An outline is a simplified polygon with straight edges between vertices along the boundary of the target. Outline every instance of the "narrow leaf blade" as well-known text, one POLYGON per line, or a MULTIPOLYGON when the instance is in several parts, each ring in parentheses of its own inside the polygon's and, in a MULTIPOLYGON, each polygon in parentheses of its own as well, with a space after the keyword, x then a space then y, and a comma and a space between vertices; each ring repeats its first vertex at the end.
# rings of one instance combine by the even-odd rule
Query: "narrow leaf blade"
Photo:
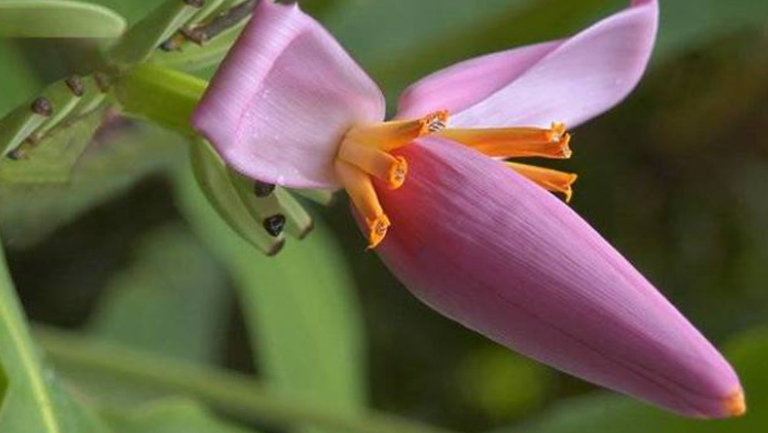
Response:
POLYGON ((84 2, 69 0, 1 0, 0 5, 0 37, 25 38, 114 38, 119 36, 124 32, 127 25, 125 19, 115 12, 105 7, 84 2))

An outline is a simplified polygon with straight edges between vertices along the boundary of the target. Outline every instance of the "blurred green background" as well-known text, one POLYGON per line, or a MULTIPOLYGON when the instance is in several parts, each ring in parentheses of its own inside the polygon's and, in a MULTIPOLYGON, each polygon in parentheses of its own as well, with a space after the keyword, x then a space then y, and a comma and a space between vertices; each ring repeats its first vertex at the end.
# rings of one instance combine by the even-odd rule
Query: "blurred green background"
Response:
MULTIPOLYGON (((153 126, 122 122, 102 133, 89 149, 70 187, 0 185, 0 226, 13 278, 30 319, 159 356, 254 373, 275 393, 308 400, 353 415, 364 405, 436 426, 464 431, 577 432, 602 431, 645 432, 758 431, 768 425, 768 160, 768 2, 751 0, 661 0, 662 14, 658 46, 650 70, 637 91, 616 110, 574 131, 574 159, 555 166, 580 174, 572 205, 672 300, 726 354, 742 375, 751 412, 744 419, 706 423, 682 420, 526 360, 445 319, 416 301, 385 269, 354 226, 344 197, 328 208, 307 202, 317 219, 317 229, 301 244, 292 241, 278 258, 263 258, 222 227, 185 173, 185 141, 153 126)), ((384 88, 393 107, 399 92, 416 78, 461 59, 521 44, 562 37, 624 6, 623 0, 306 0, 303 5, 329 28, 384 88)), ((61 40, 0 40, 0 116, 47 84, 95 62, 84 43, 61 40)), ((106 379, 95 380, 72 360, 61 363, 65 376, 100 399, 136 403, 151 398, 141 390, 121 393, 106 379)), ((93 0, 136 20, 157 4, 155 0, 93 0)), ((61 342, 55 333, 44 338, 54 347, 61 342)))

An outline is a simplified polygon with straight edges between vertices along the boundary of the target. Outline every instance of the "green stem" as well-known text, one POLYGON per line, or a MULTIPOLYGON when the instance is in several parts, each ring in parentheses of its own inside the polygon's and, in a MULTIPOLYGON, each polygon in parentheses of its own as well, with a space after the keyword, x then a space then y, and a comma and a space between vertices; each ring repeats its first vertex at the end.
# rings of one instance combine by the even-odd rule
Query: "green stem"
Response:
POLYGON ((116 84, 116 94, 124 109, 127 114, 146 118, 171 129, 190 134, 194 133, 190 124, 190 117, 206 89, 207 85, 206 81, 180 71, 149 64, 141 64, 122 75, 116 84))
POLYGON ((148 387, 186 394, 199 399, 223 412, 250 422, 266 422, 280 426, 299 426, 310 425, 324 427, 330 430, 360 433, 450 433, 446 430, 367 410, 354 417, 337 413, 314 404, 274 395, 246 375, 175 361, 67 332, 45 328, 37 328, 36 337, 54 363, 60 366, 75 366, 97 372, 104 372, 133 383, 145 383, 148 387))

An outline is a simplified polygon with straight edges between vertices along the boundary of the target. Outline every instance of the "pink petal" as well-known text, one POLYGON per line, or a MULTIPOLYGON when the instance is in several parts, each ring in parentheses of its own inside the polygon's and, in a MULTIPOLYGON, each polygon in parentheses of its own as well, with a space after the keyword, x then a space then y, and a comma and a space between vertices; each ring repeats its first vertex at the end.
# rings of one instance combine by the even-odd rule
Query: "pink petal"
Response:
POLYGON ((409 161, 409 178, 403 187, 393 191, 377 185, 383 205, 392 223, 389 234, 377 250, 387 265, 413 293, 432 308, 506 346, 569 373, 683 414, 704 417, 718 417, 734 414, 726 400, 738 397, 741 388, 735 372, 711 344, 640 274, 593 229, 561 201, 500 163, 449 141, 427 139, 397 151, 409 161))
POLYGON ((385 111, 384 98, 377 86, 324 28, 295 5, 283 5, 261 0, 254 13, 252 19, 222 64, 194 115, 192 122, 195 128, 213 143, 226 162, 245 175, 266 182, 301 188, 330 188, 338 186, 332 163, 341 138, 353 124, 383 121, 385 111))
POLYGON ((533 65, 561 44, 561 42, 549 42, 491 54, 461 62, 423 78, 407 88, 399 98, 397 117, 402 119, 419 118, 435 111, 446 110, 453 114, 458 113, 485 99, 519 77, 533 65))
POLYGON ((418 82, 406 91, 401 102, 399 117, 414 117, 422 114, 422 107, 429 107, 429 111, 435 110, 441 102, 454 112, 450 124, 457 127, 498 127, 516 125, 548 127, 553 121, 563 122, 572 128, 608 110, 620 102, 636 86, 646 67, 654 44, 658 21, 658 6, 655 0, 634 1, 632 7, 608 17, 569 39, 496 54, 461 63, 418 82), (437 106, 424 100, 435 99, 437 106), (451 92, 456 96, 442 95, 451 92), (480 85, 477 80, 486 80, 480 85))

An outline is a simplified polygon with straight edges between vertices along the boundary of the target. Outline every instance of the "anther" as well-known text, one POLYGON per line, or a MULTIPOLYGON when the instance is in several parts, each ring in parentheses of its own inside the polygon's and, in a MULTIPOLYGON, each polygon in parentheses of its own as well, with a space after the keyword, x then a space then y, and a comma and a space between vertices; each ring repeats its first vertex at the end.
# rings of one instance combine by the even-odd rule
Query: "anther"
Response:
POLYGON ((82 80, 79 76, 75 75, 65 80, 65 83, 72 93, 76 96, 80 97, 84 95, 85 91, 85 86, 82 80))
POLYGON ((35 99, 31 105, 31 110, 35 113, 47 117, 51 116, 53 113, 53 106, 47 98, 43 97, 39 97, 35 99))
POLYGON ((444 110, 433 113, 429 115, 423 120, 426 127, 426 133, 435 133, 440 131, 446 128, 448 115, 448 110, 444 110))
POLYGON ((267 197, 273 193, 276 187, 274 184, 265 183, 258 180, 254 182, 254 186, 253 190, 256 197, 263 198, 267 197))
POLYGON ((286 223, 286 217, 281 214, 278 214, 265 218, 263 222, 263 226, 270 235, 274 237, 278 237, 283 231, 285 227, 286 223))
POLYGON ((369 237, 369 245, 366 249, 372 249, 378 246, 383 241, 387 234, 388 230, 391 225, 390 221, 387 216, 388 215, 382 213, 382 214, 373 219, 366 218, 366 223, 369 229, 368 239, 369 237))

